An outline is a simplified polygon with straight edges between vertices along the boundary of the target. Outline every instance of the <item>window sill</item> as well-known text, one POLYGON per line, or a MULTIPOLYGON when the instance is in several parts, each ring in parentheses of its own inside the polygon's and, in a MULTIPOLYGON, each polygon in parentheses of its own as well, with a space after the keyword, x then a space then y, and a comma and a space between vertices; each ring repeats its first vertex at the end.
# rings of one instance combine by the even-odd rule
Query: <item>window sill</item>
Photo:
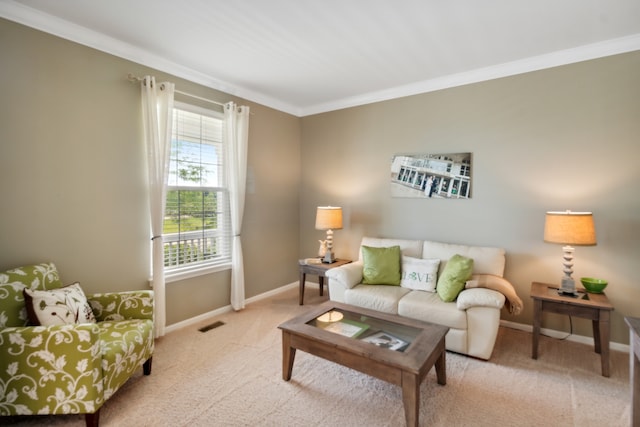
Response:
POLYGON ((165 283, 169 283, 176 282, 188 279, 231 269, 231 263, 223 263, 225 264, 220 264, 208 266, 203 266, 196 268, 191 268, 184 270, 165 272, 165 283))

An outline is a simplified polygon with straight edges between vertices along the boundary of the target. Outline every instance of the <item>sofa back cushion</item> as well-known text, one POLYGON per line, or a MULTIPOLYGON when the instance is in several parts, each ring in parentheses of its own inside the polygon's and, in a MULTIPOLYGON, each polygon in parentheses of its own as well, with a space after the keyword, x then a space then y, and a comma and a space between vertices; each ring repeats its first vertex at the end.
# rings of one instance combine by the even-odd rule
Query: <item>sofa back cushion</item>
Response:
POLYGON ((0 273, 0 328, 26 326, 28 323, 28 319, 23 292, 23 289, 41 290, 56 289, 63 286, 56 268, 53 263, 42 263, 44 264, 30 265, 10 270, 0 273))
POLYGON ((473 259, 473 274, 490 274, 502 277, 504 273, 505 263, 505 250, 501 248, 473 246, 445 243, 430 241, 423 241, 422 258, 437 258, 441 260, 439 270, 440 275, 445 267, 448 260, 453 256, 457 254, 473 259))
MULTIPOLYGON (((399 246, 402 255, 417 258, 423 258, 422 253, 422 240, 414 240, 392 239, 385 238, 363 237, 362 239, 361 246, 376 247, 380 248, 385 247, 399 246)), ((362 251, 360 248, 359 255, 359 260, 363 261, 362 251)))

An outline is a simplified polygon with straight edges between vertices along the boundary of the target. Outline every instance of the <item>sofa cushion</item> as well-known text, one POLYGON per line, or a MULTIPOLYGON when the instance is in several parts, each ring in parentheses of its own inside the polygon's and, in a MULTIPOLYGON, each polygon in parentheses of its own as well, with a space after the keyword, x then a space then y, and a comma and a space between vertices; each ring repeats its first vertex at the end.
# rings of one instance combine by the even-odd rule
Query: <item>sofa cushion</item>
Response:
POLYGON ((504 273, 505 263, 505 252, 503 248, 473 246, 427 241, 423 241, 422 258, 437 258, 441 260, 439 271, 443 271, 447 262, 453 255, 458 254, 470 258, 474 260, 473 274, 490 274, 502 277, 504 273))
POLYGON ((404 256, 402 258, 401 276, 402 275, 400 285, 409 289, 435 292, 436 286, 438 268, 440 263, 440 259, 423 259, 404 256))
POLYGON ((28 315, 31 324, 35 326, 45 326, 86 323, 96 323, 94 315, 80 284, 76 282, 74 284, 61 288, 49 290, 34 290, 26 288, 23 290, 25 301, 25 305, 28 315))
POLYGON ((401 254, 399 246, 386 247, 382 248, 362 246, 363 262, 364 262, 363 271, 363 284, 376 285, 400 285, 401 274, 400 271, 400 264, 401 254))
POLYGON ((436 291, 440 297, 445 302, 450 302, 455 300, 460 292, 464 289, 466 282, 472 275, 474 260, 455 253, 450 259, 438 279, 436 291))
POLYGON ((458 310, 455 303, 449 303, 443 302, 437 294, 438 293, 412 291, 400 299, 398 306, 398 314, 402 316, 446 326, 456 329, 463 330, 467 330, 467 317, 465 311, 458 310))
POLYGON ((31 265, 13 269, 0 273, 0 328, 25 326, 29 323, 24 301, 23 289, 27 288, 41 290, 58 288, 63 286, 56 267, 53 263, 43 263, 41 264, 31 265))
POLYGON ((399 286, 387 286, 383 285, 379 286, 358 285, 353 288, 345 291, 345 303, 382 312, 394 314, 398 314, 398 302, 407 294, 413 291, 399 286))
MULTIPOLYGON (((418 258, 423 258, 422 251, 423 244, 422 240, 393 239, 387 238, 382 238, 366 237, 362 237, 361 246, 378 247, 400 246, 402 255, 418 258)), ((362 252, 360 249, 359 254, 359 259, 362 260, 362 252)))

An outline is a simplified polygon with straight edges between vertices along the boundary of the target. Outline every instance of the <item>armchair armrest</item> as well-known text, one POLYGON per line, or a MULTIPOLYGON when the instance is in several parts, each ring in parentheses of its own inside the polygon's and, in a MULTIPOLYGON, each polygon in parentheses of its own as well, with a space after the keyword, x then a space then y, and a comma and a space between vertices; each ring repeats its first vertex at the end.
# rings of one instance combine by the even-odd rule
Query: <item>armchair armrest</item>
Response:
POLYGON ((363 278, 363 261, 355 261, 326 271, 325 276, 329 279, 339 284, 346 289, 349 289, 361 283, 363 278))
POLYGON ((13 415, 77 413, 93 413, 102 403, 102 388, 96 386, 96 379, 100 379, 102 375, 99 326, 91 323, 50 326, 9 327, 0 330, 0 359, 2 363, 0 370, 0 416, 13 415))
POLYGON ((87 297, 97 321, 114 321, 136 319, 153 319, 153 308, 154 304, 153 297, 153 291, 149 290, 132 291, 95 294, 87 297))

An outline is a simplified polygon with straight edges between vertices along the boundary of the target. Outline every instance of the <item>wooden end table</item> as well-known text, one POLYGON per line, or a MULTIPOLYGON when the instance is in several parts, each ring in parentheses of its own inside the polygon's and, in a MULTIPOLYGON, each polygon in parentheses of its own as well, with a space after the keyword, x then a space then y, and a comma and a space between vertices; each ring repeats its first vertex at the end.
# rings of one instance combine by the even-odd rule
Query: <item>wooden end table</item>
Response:
POLYGON ((538 359, 538 344, 543 311, 585 318, 592 320, 595 352, 601 354, 601 364, 602 376, 610 377, 609 347, 610 335, 610 313, 614 309, 605 294, 587 293, 579 288, 577 297, 558 295, 558 286, 536 282, 532 282, 530 297, 534 300, 534 318, 532 344, 532 359, 538 359))
POLYGON ((631 406, 631 426, 640 426, 640 318, 629 317, 625 317, 625 321, 629 327, 630 331, 630 342, 631 346, 630 357, 630 380, 632 401, 631 406))
MULTIPOLYGON (((299 305, 303 305, 306 276, 307 274, 318 275, 319 291, 320 296, 323 296, 325 274, 328 270, 351 262, 351 260, 343 259, 338 259, 333 263, 321 263, 323 262, 313 263, 309 263, 304 259, 298 260, 300 277, 299 284, 299 305)), ((313 258, 316 259, 320 261, 320 258, 313 258)))

